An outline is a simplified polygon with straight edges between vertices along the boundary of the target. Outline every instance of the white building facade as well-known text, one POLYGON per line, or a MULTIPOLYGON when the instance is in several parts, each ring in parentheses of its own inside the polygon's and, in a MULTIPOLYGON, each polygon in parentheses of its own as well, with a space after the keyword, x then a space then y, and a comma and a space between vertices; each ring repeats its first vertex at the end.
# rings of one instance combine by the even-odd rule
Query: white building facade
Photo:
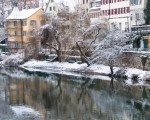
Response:
POLYGON ((131 17, 130 18, 131 22, 131 26, 137 25, 141 25, 145 24, 144 15, 144 10, 146 6, 147 0, 131 0, 130 3, 130 15, 131 17))
POLYGON ((100 17, 101 15, 101 0, 90 0, 89 3, 89 9, 88 13, 91 19, 91 21, 94 21, 95 19, 100 17))
POLYGON ((51 14, 52 15, 56 15, 58 12, 58 3, 55 2, 55 0, 39 0, 39 7, 42 7, 44 9, 45 13, 51 14))
POLYGON ((110 29, 115 23, 118 26, 121 31, 129 31, 130 27, 130 0, 101 0, 101 16, 103 16, 107 18, 108 18, 110 25, 110 29))
POLYGON ((90 2, 89 1, 91 0, 81 0, 81 2, 80 0, 78 4, 82 6, 82 10, 83 8, 86 13, 90 12, 89 11, 90 2))
POLYGON ((114 24, 118 24, 117 25, 121 31, 129 31, 130 27, 130 0, 81 0, 81 3, 84 9, 86 9, 86 10, 90 16, 91 20, 92 21, 97 18, 104 18, 108 19, 108 20, 110 24, 110 29, 114 24))

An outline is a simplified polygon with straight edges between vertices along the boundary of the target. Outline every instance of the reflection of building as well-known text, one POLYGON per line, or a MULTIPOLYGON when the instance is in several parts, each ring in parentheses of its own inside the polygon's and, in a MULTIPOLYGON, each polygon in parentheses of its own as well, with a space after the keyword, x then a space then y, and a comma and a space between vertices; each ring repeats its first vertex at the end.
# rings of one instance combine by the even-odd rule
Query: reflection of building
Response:
POLYGON ((26 105, 31 106, 35 109, 39 111, 42 115, 45 115, 46 113, 45 108, 43 104, 39 104, 43 101, 40 99, 44 96, 42 96, 45 90, 46 91, 48 87, 48 86, 47 82, 36 81, 36 83, 33 79, 33 81, 29 81, 13 79, 8 85, 6 91, 6 97, 7 95, 6 101, 11 105, 26 105))
POLYGON ((114 120, 127 118, 128 119, 136 119, 141 117, 145 119, 145 117, 149 118, 150 112, 149 97, 149 88, 145 89, 140 86, 133 86, 129 89, 122 84, 121 82, 105 80, 95 79, 91 79, 87 77, 83 77, 67 75, 57 75, 53 74, 46 78, 37 76, 37 73, 32 76, 28 77, 24 80, 18 79, 10 79, 6 89, 7 97, 8 95, 7 101, 9 101, 10 105, 28 105, 35 109, 44 115, 45 115, 45 120, 50 120, 55 119, 53 120, 61 119, 68 120, 73 119, 77 120, 90 119, 110 119, 114 120), (146 117, 145 114, 142 113, 146 113, 146 117), (137 116, 138 113, 138 118, 137 116))
POLYGON ((6 26, 8 33, 8 41, 9 51, 12 52, 16 52, 20 49, 23 49, 24 45, 28 43, 29 43, 29 37, 32 36, 32 31, 34 28, 38 28, 42 25, 44 24, 44 19, 42 15, 43 14, 43 10, 41 8, 31 9, 25 9, 21 11, 16 7, 15 7, 12 12, 6 19, 7 21, 6 26))

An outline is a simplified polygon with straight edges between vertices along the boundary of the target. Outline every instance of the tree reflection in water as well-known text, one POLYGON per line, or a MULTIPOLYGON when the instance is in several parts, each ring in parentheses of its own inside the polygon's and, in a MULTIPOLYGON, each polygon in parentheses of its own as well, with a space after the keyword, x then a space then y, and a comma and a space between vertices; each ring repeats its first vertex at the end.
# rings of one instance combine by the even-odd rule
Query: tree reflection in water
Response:
MULTIPOLYGON (((136 120, 140 119, 149 120, 150 110, 150 91, 149 87, 143 86, 136 86, 126 87, 122 82, 118 82, 111 78, 111 81, 102 80, 98 79, 91 79, 87 77, 81 77, 65 75, 57 74, 44 74, 40 73, 29 74, 25 72, 19 71, 21 73, 26 77, 19 78, 21 77, 7 77, 7 86, 6 86, 7 102, 12 105, 28 105, 37 110, 45 116, 45 120, 48 119, 63 119, 68 120, 72 119, 79 120, 98 119, 102 120, 123 119, 136 120)), ((12 73, 11 71, 7 71, 7 73, 12 73)))

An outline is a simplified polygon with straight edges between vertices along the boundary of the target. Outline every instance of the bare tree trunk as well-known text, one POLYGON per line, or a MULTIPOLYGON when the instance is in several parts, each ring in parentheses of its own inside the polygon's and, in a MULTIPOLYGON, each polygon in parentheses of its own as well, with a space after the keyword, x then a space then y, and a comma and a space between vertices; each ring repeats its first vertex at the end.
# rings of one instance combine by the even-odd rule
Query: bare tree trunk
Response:
POLYGON ((145 70, 145 66, 143 66, 143 72, 145 70))
POLYGON ((87 59, 80 46, 76 41, 76 44, 78 48, 80 53, 81 60, 84 64, 84 61, 88 66, 89 68, 90 64, 87 59))
POLYGON ((62 61, 61 58, 61 51, 60 50, 56 50, 57 58, 58 56, 58 61, 61 62, 62 61))
POLYGON ((112 77, 114 73, 112 64, 110 67, 111 74, 110 72, 111 76, 112 77))

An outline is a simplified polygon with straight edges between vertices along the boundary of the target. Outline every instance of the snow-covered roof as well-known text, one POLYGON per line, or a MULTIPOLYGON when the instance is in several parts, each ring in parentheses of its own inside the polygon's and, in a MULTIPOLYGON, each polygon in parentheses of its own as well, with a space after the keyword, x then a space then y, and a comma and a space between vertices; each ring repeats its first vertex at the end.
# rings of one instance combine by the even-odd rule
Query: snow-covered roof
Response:
POLYGON ((42 8, 36 8, 28 9, 24 9, 21 11, 19 11, 18 7, 14 7, 14 8, 10 15, 6 18, 7 20, 14 19, 26 19, 31 16, 39 10, 42 8))
POLYGON ((98 6, 94 6, 89 9, 91 10, 100 9, 102 7, 98 6))
POLYGON ((93 2, 100 2, 102 0, 92 0, 94 1, 90 1, 93 2))

